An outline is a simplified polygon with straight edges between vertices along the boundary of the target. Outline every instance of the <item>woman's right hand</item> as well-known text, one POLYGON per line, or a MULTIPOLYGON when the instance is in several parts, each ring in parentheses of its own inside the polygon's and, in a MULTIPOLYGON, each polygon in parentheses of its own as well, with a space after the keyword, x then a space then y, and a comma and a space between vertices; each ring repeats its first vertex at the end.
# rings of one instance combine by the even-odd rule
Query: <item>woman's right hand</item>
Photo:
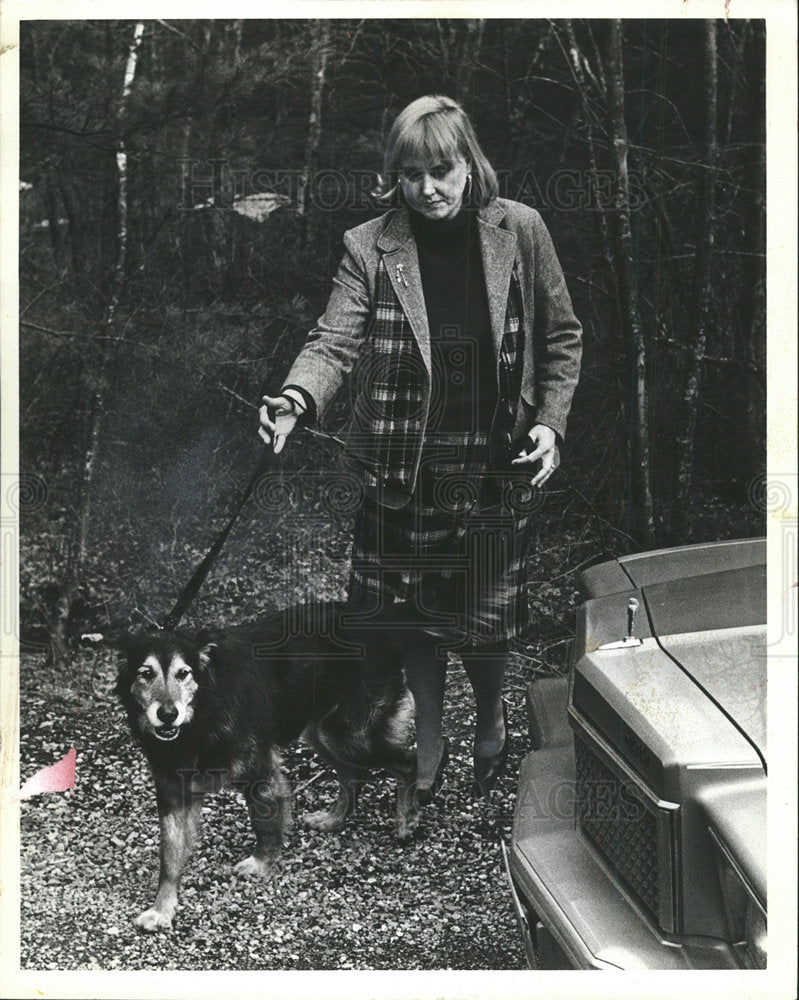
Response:
POLYGON ((287 437, 295 427, 299 415, 293 402, 287 397, 283 395, 274 398, 264 395, 259 410, 260 427, 258 432, 263 441, 268 444, 274 442, 273 448, 274 454, 279 454, 283 448, 287 437), (270 417, 270 410, 274 415, 274 421, 270 417))

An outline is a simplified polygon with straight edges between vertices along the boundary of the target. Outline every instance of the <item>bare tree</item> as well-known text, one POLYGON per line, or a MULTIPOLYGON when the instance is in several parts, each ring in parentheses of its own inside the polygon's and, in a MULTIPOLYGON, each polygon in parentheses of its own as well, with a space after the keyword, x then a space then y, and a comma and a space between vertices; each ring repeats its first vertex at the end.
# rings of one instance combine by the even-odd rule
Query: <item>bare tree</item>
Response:
POLYGON ((703 71, 703 103, 704 113, 699 187, 696 210, 697 225, 694 275, 690 314, 695 324, 687 355, 687 370, 683 398, 683 423, 678 438, 676 480, 672 529, 674 535, 682 539, 690 536, 694 525, 692 497, 694 483, 695 443, 710 310, 713 249, 716 207, 715 202, 716 168, 718 156, 717 126, 718 72, 716 22, 708 19, 704 24, 703 71))
POLYGON ((309 201, 314 172, 317 166, 322 126, 322 105, 324 96, 331 38, 331 28, 328 20, 323 19, 314 25, 311 101, 304 162, 298 187, 298 197, 297 212, 302 220, 302 240, 306 243, 313 238, 315 225, 313 214, 309 209, 309 201))
POLYGON ((623 29, 621 20, 613 19, 609 27, 607 66, 607 97, 609 130, 615 161, 614 219, 615 227, 615 258, 621 326, 625 341, 632 353, 632 376, 630 390, 629 472, 630 488, 629 533, 644 549, 651 544, 653 533, 653 512, 650 467, 650 420, 645 345, 638 315, 638 306, 633 278, 633 251, 630 212, 628 165, 628 144, 625 120, 625 93, 623 55, 623 29))

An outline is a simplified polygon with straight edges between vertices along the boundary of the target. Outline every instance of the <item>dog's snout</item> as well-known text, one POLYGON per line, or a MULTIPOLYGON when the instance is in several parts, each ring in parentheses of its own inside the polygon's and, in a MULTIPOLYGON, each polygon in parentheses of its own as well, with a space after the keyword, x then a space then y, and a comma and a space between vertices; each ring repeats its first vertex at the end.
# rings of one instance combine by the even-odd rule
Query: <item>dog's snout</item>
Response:
POLYGON ((178 709, 173 707, 168 708, 164 706, 159 706, 156 713, 159 720, 163 723, 169 725, 174 723, 178 716, 178 709))

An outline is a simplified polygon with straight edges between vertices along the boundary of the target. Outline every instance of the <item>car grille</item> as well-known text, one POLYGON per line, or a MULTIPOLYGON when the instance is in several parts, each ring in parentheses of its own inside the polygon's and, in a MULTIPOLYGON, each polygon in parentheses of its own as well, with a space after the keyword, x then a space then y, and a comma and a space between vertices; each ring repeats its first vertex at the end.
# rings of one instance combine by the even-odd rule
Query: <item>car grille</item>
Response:
POLYGON ((659 834, 659 824, 667 823, 667 845, 671 818, 644 797, 633 780, 615 772, 582 738, 575 739, 575 753, 577 788, 577 816, 581 829, 640 905, 666 930, 674 930, 674 911, 670 892, 671 878, 670 857, 662 858, 658 845, 665 842, 659 834), (664 877, 667 898, 663 899, 664 877))

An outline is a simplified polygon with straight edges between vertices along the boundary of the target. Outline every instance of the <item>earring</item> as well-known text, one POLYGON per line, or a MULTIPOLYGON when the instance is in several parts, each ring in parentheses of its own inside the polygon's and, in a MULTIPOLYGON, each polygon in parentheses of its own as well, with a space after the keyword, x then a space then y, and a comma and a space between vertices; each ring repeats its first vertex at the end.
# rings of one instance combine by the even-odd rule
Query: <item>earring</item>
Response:
POLYGON ((471 194, 472 182, 472 178, 471 174, 467 174, 467 179, 466 177, 467 184, 464 191, 464 196, 468 196, 471 194))

